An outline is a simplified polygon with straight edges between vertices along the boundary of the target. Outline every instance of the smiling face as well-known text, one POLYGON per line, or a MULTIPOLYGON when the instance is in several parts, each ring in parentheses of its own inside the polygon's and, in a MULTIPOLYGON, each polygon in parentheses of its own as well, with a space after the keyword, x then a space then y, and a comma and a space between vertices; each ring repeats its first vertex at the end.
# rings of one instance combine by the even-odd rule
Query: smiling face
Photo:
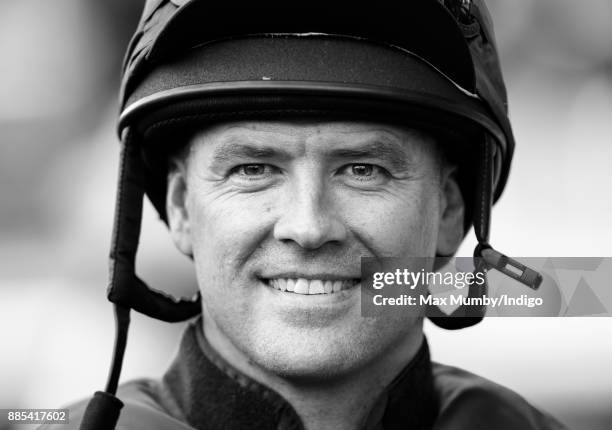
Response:
POLYGON ((437 156, 435 141, 424 133, 383 124, 347 122, 282 122, 246 121, 215 125, 194 136, 185 159, 169 175, 167 206, 170 228, 176 245, 183 253, 193 256, 202 297, 205 333, 211 344, 229 360, 248 362, 267 372, 286 377, 328 377, 358 370, 407 345, 421 342, 421 320, 390 311, 371 318, 361 317, 359 280, 361 257, 430 256, 453 253, 461 241, 463 204, 453 174, 437 156))

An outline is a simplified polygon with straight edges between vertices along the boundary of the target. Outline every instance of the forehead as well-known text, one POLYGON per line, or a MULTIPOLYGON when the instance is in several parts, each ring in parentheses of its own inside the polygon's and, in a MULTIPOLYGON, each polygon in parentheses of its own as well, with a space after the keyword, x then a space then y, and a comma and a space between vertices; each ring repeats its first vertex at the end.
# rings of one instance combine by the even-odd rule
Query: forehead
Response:
POLYGON ((396 155, 416 159, 435 155, 437 148, 437 142, 431 134, 421 130, 384 123, 357 121, 325 121, 303 120, 281 121, 249 121, 227 122, 206 127, 196 132, 190 142, 191 153, 198 151, 214 151, 214 149, 250 146, 256 148, 277 148, 296 156, 307 154, 325 155, 339 149, 369 149, 392 152, 396 155))

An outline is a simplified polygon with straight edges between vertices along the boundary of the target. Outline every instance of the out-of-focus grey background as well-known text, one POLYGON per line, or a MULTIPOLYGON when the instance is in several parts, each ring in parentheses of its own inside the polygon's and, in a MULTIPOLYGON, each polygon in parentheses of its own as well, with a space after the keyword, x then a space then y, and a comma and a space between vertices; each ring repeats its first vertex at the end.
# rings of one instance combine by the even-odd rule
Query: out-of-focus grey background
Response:
MULTIPOLYGON (((0 408, 53 408, 88 395, 104 386, 112 349, 113 321, 111 306, 104 300, 119 145, 114 130, 121 58, 142 6, 142 1, 114 0, 0 0, 0 408)), ((489 0, 508 86, 517 147, 509 184, 493 215, 493 242, 499 249, 512 256, 611 256, 612 166, 612 3, 608 0, 489 0)), ((428 325, 427 332, 435 360, 466 368, 512 388, 576 429, 612 429, 612 318, 491 318, 473 329, 447 333, 428 325)), ((176 252, 151 207, 147 205, 138 270, 143 277, 180 294, 195 291, 191 266, 176 252)), ((161 375, 173 355, 182 327, 156 322, 134 314, 122 379, 161 375)), ((470 236, 459 255, 469 255, 476 241, 470 236)))

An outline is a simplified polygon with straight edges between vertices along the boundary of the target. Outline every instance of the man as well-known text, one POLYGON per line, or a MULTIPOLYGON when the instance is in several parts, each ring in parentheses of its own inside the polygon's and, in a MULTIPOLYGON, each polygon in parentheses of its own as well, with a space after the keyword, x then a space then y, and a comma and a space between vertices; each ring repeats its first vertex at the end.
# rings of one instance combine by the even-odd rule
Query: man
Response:
MULTIPOLYGON (((84 402, 72 408, 72 422, 84 421, 81 428, 112 428, 119 415, 117 428, 424 429, 545 429, 562 427, 510 391, 462 370, 431 363, 420 317, 388 310, 366 318, 361 311, 361 258, 453 256, 472 221, 479 241, 478 256, 495 252, 487 242, 490 206, 503 190, 514 145, 506 114, 505 94, 487 13, 482 2, 418 0, 401 7, 382 8, 355 6, 350 9, 310 6, 256 5, 235 10, 198 1, 149 1, 126 58, 120 127, 124 140, 109 297, 117 306, 118 335, 114 361, 106 392, 98 392, 83 416, 84 402), (167 223, 177 249, 194 261, 201 301, 175 300, 149 288, 133 274, 144 191, 167 223), (187 329, 175 361, 162 380, 131 381, 117 388, 131 308, 165 321, 180 321, 202 313, 187 329)), ((483 315, 471 309, 465 318, 433 318, 442 327, 459 328, 477 323, 483 315)))

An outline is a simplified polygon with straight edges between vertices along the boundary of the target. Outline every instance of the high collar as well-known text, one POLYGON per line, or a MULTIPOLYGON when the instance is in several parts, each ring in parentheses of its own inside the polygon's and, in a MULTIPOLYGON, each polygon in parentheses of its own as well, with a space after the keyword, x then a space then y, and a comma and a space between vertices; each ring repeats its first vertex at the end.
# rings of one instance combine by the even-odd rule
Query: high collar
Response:
MULTIPOLYGON (((300 430, 304 428, 300 418, 294 409, 281 395, 240 372, 223 359, 210 345, 203 334, 202 321, 198 319, 189 325, 183 336, 177 357, 163 378, 164 391, 168 394, 167 403, 173 405, 167 409, 176 411, 177 417, 185 421, 198 430, 225 429, 239 430, 245 429, 300 430)), ((437 414, 437 401, 434 391, 431 364, 427 342, 424 340, 418 352, 385 390, 371 411, 364 430, 390 430, 410 428, 416 430, 430 429, 437 414)))

